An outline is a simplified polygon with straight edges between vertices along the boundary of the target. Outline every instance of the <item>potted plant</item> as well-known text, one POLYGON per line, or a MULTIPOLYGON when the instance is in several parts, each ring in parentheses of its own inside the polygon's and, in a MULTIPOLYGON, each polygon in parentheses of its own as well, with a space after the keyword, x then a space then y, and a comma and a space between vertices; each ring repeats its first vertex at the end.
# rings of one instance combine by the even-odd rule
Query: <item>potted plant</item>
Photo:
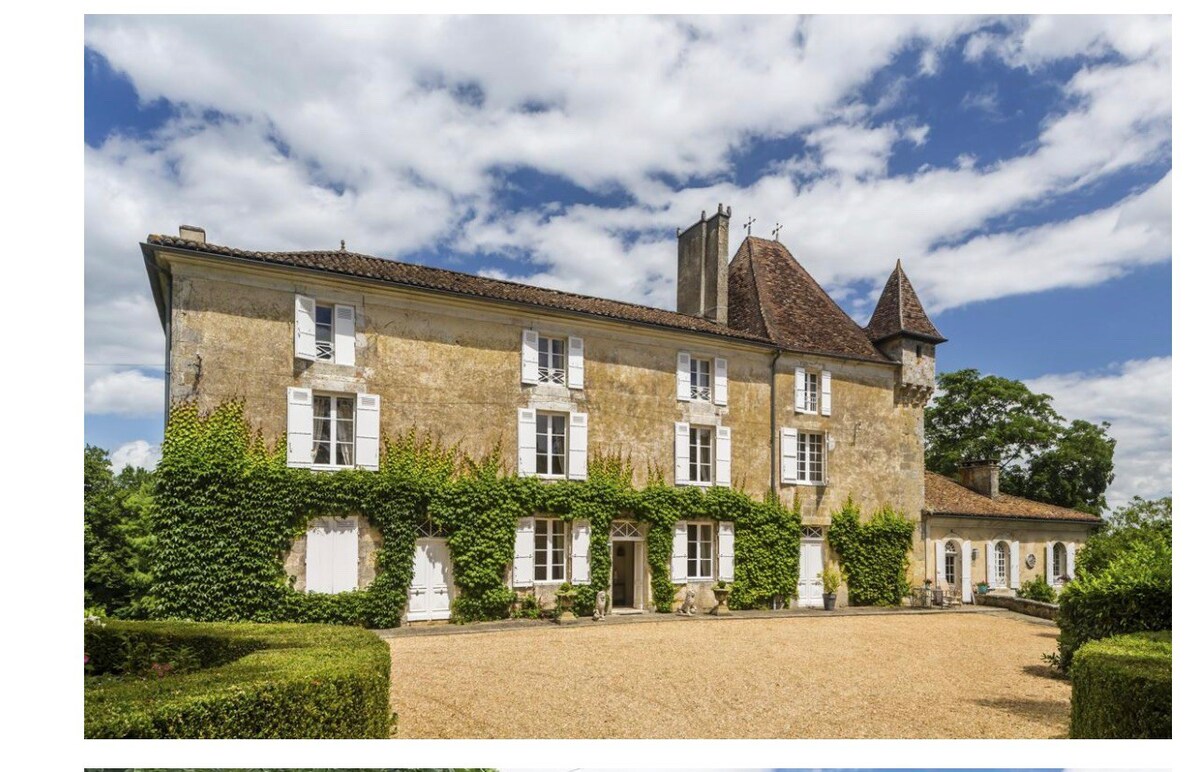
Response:
POLYGON ((976 586, 976 595, 987 595, 989 588, 988 582, 979 582, 976 586))
POLYGON ((837 592, 842 582, 842 576, 838 568, 831 566, 826 568, 819 573, 823 588, 823 602, 825 611, 830 611, 835 608, 837 596, 837 592))
POLYGON ((714 595, 717 601, 717 606, 711 611, 715 615, 721 616, 730 614, 727 604, 728 599, 732 589, 731 585, 724 580, 719 580, 713 588, 714 595))
POLYGON ((573 611, 576 594, 576 588, 568 582, 563 584, 556 592, 556 597, 558 605, 558 623, 570 623, 576 621, 576 616, 573 611))

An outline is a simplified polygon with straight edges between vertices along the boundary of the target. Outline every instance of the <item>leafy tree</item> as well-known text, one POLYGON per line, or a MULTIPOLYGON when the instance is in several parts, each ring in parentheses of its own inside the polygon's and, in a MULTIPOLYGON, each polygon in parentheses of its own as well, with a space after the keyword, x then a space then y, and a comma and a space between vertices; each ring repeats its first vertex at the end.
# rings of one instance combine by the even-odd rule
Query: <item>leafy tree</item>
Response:
POLYGON ((1172 499, 1170 496, 1148 501, 1137 496, 1127 505, 1107 516, 1100 530, 1089 539, 1076 558, 1076 573, 1097 575, 1102 574, 1122 556, 1134 551, 1166 565, 1168 575, 1171 557, 1172 531, 1172 499))
POLYGON ((1104 494, 1113 477, 1113 452, 1116 441, 1107 434, 1109 425, 1076 420, 1068 424, 1054 409, 1050 395, 1034 393, 1022 382, 992 375, 985 376, 971 368, 938 375, 939 392, 926 414, 926 465, 929 470, 952 476, 964 460, 997 459, 1001 467, 1000 486, 1004 492, 1036 500, 1098 514, 1107 506, 1104 494))
POLYGON ((103 609, 105 613, 121 616, 140 616, 138 601, 149 587, 148 559, 153 545, 148 518, 153 504, 152 493, 153 474, 145 469, 128 467, 114 477, 107 451, 91 445, 84 447, 84 506, 85 554, 84 599, 85 607, 103 609))

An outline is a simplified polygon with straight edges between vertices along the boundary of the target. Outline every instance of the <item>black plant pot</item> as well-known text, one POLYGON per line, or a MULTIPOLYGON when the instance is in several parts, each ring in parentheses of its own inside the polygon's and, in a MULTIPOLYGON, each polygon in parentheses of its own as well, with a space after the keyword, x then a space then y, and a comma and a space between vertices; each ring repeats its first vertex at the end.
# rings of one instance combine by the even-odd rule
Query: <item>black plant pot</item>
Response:
POLYGON ((834 610, 837 596, 836 593, 824 593, 823 596, 824 610, 830 611, 834 610))

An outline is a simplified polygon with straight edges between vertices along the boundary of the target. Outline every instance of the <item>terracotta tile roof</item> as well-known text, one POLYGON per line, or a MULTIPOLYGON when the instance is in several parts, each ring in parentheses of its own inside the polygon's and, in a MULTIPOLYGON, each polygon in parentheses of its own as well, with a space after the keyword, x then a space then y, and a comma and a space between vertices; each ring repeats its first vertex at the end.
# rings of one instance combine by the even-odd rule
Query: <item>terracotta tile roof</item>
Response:
POLYGON ((729 323, 766 335, 783 348, 881 362, 891 362, 876 349, 866 332, 838 306, 780 242, 754 237, 746 237, 731 262, 729 273, 729 323))
POLYGON ((716 335, 769 345, 773 343, 762 334, 720 324, 698 317, 646 306, 565 292, 454 271, 342 251, 265 252, 244 250, 207 243, 200 243, 171 236, 149 235, 146 240, 149 245, 194 251, 275 265, 305 268, 361 278, 373 279, 405 286, 506 301, 615 319, 656 326, 716 335))
POLYGON ((941 474, 925 471, 925 505, 923 511, 929 514, 958 515, 970 517, 1036 519, 1071 521, 1099 524, 1103 520, 1098 516, 1076 510, 1038 502, 1008 494, 1001 493, 994 499, 978 493, 941 474))
POLYGON ((883 288, 874 313, 866 328, 871 340, 875 342, 903 333, 920 337, 939 343, 946 340, 927 315, 914 289, 897 259, 896 267, 883 288))

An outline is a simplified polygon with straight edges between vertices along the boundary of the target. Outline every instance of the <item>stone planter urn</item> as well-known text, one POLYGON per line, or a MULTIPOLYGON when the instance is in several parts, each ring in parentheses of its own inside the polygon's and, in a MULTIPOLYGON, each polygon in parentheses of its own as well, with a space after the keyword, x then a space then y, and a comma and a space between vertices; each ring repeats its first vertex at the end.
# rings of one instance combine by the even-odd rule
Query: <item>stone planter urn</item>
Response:
POLYGON ((557 621, 561 624, 571 623, 575 622, 577 618, 573 611, 575 596, 574 590, 560 591, 556 595, 559 613, 557 621))
POLYGON ((727 605, 728 598, 732 590, 732 587, 714 587, 713 592, 717 602, 717 606, 710 612, 718 616, 726 616, 731 613, 727 605))
POLYGON ((932 591, 933 595, 932 603, 936 606, 940 606, 944 605, 944 591, 940 588, 936 588, 932 591))
POLYGON ((837 594, 835 593, 823 593, 822 597, 823 599, 824 610, 829 611, 834 610, 836 604, 837 594))

